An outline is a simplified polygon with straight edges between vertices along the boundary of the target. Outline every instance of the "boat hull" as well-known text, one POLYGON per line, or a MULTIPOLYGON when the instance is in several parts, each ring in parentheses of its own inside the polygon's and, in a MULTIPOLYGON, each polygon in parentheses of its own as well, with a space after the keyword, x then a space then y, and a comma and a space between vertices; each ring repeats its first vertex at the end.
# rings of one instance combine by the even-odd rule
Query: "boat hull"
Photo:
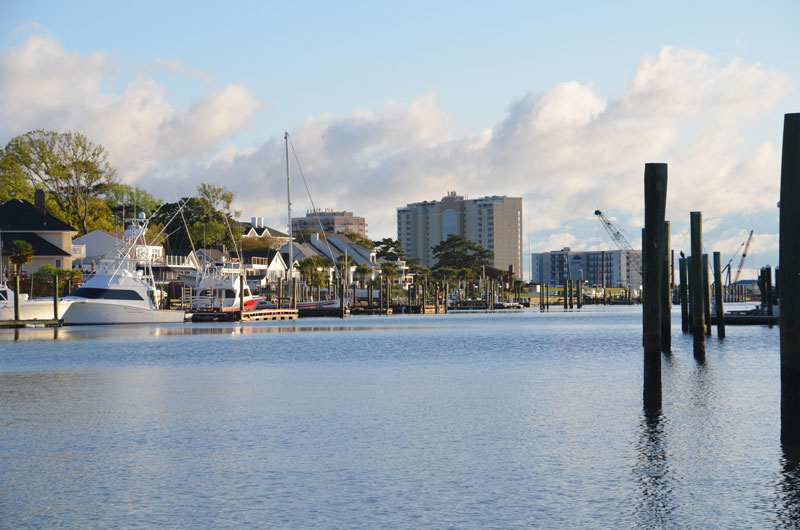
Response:
POLYGON ((64 323, 68 325, 120 324, 176 323, 185 322, 185 311, 159 310, 135 307, 127 305, 90 301, 74 301, 64 315, 64 323))
MULTIPOLYGON (((54 315, 53 300, 25 300, 20 302, 20 320, 54 320, 54 315)), ((14 307, 13 303, 7 303, 0 306, 0 320, 14 320, 14 307)), ((58 312, 58 318, 61 319, 71 304, 69 301, 59 301, 58 312)))

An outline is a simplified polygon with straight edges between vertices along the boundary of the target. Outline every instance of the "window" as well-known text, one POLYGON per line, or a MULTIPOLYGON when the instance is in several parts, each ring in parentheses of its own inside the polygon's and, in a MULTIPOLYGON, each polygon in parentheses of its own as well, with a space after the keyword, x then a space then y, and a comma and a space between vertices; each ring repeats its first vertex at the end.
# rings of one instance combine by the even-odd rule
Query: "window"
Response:
POLYGON ((109 289, 86 287, 80 287, 69 295, 89 299, 131 300, 144 300, 136 291, 121 289, 109 289))

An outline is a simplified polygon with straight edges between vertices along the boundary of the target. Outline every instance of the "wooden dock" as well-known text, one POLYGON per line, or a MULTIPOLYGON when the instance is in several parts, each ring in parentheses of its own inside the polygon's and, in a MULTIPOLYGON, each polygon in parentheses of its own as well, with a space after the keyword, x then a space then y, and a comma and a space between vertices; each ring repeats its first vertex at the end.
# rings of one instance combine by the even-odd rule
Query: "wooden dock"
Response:
POLYGON ((33 320, 10 320, 0 321, 0 328, 53 328, 63 326, 63 320, 49 319, 35 319, 33 320))

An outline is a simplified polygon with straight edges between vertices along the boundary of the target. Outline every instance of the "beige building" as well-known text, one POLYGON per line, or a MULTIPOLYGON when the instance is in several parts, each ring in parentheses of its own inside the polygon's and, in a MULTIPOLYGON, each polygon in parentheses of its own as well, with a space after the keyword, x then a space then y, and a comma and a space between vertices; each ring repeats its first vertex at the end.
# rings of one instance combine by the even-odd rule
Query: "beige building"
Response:
POLYGON ((327 209, 308 210, 305 217, 296 217, 292 218, 292 227, 294 231, 298 231, 302 229, 310 229, 319 230, 321 225, 322 230, 327 233, 344 233, 351 232, 366 237, 367 235, 367 225, 364 217, 354 216, 353 212, 345 211, 335 211, 327 209))
POLYGON ((518 276, 522 272, 522 199, 518 197, 494 196, 470 200, 451 191, 439 201, 429 201, 411 204, 397 208, 397 230, 398 238, 408 258, 417 258, 424 265, 431 267, 435 265, 432 249, 452 234, 461 235, 493 253, 493 264, 495 268, 507 270, 511 266, 518 276))

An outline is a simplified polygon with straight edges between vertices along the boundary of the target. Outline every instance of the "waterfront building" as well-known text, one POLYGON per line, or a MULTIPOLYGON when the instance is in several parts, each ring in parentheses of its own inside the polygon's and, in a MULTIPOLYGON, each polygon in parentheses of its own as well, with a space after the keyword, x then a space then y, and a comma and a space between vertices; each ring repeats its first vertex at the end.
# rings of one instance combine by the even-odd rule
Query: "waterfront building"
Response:
POLYGON ((242 237, 249 238, 259 238, 272 239, 275 243, 275 248, 279 248, 289 242, 289 238, 288 234, 266 226, 262 217, 253 216, 250 223, 244 222, 238 222, 242 232, 242 237))
POLYGON ((17 240, 27 241, 32 247, 34 252, 31 263, 21 265, 21 276, 33 275, 42 265, 50 265, 58 268, 71 269, 73 257, 79 257, 85 252, 85 248, 79 245, 73 245, 72 238, 78 233, 76 229, 47 213, 45 201, 45 192, 39 188, 35 193, 35 205, 20 199, 11 199, 0 206, 0 282, 13 271, 14 266, 10 262, 12 243, 17 240))
POLYGON ((493 259, 492 266, 499 269, 507 270, 511 267, 516 275, 522 274, 522 201, 521 197, 492 196, 471 200, 454 192, 449 192, 439 201, 427 201, 410 204, 397 208, 397 238, 408 258, 419 259, 422 264, 429 267, 434 267, 433 248, 453 234, 463 236, 483 248, 492 252, 493 259))
POLYGON ((298 231, 302 229, 308 229, 321 230, 327 233, 343 233, 348 232, 355 233, 364 237, 368 237, 366 231, 367 226, 364 217, 354 216, 353 212, 345 211, 334 211, 330 209, 315 209, 307 211, 306 217, 292 217, 292 224, 293 231, 298 231))
POLYGON ((566 279, 579 280, 582 271, 584 279, 589 286, 624 287, 631 287, 638 290, 642 283, 641 260, 641 250, 572 251, 568 246, 560 250, 548 252, 531 254, 531 268, 533 281, 541 284, 562 285, 566 279), (605 283, 603 283, 603 261, 605 257, 605 283))

